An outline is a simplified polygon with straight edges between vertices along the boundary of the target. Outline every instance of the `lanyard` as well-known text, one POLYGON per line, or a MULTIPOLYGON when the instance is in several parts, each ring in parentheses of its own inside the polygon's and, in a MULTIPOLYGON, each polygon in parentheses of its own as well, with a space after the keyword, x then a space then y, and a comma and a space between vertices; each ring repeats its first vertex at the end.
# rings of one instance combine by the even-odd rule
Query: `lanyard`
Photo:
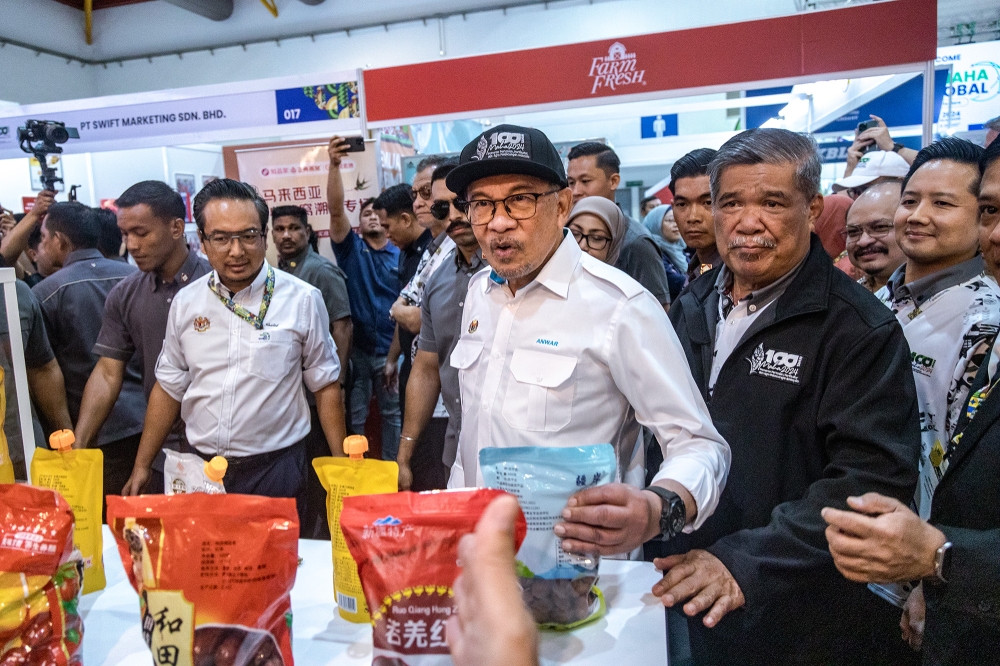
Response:
POLYGON ((274 269, 269 266, 265 282, 264 293, 259 313, 255 315, 220 292, 215 281, 215 272, 211 274, 208 285, 212 292, 216 294, 225 307, 258 330, 263 329, 263 323, 273 295, 275 278, 274 269))

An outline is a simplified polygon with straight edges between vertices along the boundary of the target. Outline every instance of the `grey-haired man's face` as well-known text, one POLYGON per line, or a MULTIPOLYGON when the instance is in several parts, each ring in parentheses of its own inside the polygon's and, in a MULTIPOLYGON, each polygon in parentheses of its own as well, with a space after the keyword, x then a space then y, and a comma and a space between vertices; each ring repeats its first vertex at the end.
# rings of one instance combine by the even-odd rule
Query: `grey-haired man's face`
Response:
POLYGON ((718 178, 717 198, 713 202, 713 206, 717 244, 724 263, 732 271, 741 287, 754 290, 772 283, 793 269, 808 254, 810 243, 810 226, 821 214, 823 207, 822 196, 818 195, 809 200, 796 186, 796 164, 790 162, 777 164, 732 165, 723 169, 718 178))

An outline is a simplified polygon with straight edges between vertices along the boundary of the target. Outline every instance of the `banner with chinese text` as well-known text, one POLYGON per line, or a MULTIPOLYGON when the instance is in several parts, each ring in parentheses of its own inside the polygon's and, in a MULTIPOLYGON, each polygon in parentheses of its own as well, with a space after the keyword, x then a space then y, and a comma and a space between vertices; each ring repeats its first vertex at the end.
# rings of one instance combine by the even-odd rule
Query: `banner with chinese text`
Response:
MULTIPOLYGON (((319 238, 319 253, 333 261, 333 253, 329 238, 330 219, 326 193, 327 178, 330 167, 327 144, 279 146, 271 148, 258 148, 236 151, 239 179, 256 186, 270 206, 298 205, 307 211, 310 224, 319 238)), ((345 190, 345 209, 353 228, 358 227, 361 202, 379 194, 375 141, 366 141, 364 152, 348 153, 341 163, 340 168, 345 190)), ((273 243, 269 243, 268 260, 276 261, 273 243)))

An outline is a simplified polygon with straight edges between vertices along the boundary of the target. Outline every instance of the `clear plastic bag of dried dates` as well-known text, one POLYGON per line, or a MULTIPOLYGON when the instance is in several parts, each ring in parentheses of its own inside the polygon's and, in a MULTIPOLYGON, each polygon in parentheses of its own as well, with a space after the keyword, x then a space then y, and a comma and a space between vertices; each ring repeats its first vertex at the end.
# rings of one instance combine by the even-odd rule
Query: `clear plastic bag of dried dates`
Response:
POLYGON ((487 487, 506 491, 517 496, 527 522, 527 535, 517 554, 517 567, 525 602, 541 629, 570 630, 601 617, 606 611, 603 595, 597 586, 599 557, 582 556, 565 552, 553 530, 571 496, 584 489, 606 484, 615 479, 616 461, 613 447, 608 444, 580 447, 542 447, 486 448, 479 452, 480 469, 487 487))

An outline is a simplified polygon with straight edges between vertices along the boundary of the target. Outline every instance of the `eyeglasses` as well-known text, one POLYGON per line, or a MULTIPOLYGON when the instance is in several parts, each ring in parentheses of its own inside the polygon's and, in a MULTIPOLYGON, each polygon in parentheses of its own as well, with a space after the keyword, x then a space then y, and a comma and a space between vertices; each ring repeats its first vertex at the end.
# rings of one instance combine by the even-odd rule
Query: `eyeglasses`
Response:
POLYGON ((865 232, 870 237, 874 239, 879 239, 884 237, 893 231, 894 227, 893 222, 883 221, 881 222, 875 222, 862 225, 853 225, 846 228, 841 233, 846 239, 847 244, 855 244, 860 241, 861 237, 865 232))
POLYGON ((426 200, 430 200, 432 195, 432 189, 430 184, 422 186, 418 189, 411 189, 411 196, 415 201, 418 197, 426 200))
POLYGON ((258 244, 262 236, 260 229, 248 229, 243 231, 235 233, 214 233, 206 237, 204 237, 215 250, 224 251, 230 248, 233 240, 237 239, 242 247, 247 248, 253 248, 258 244))
POLYGON ((447 200, 435 200, 430 206, 430 212, 435 219, 443 221, 448 218, 451 210, 452 202, 447 200))
POLYGON ((521 193, 512 195, 500 200, 478 199, 467 201, 455 201, 456 207, 468 216, 471 224, 479 226, 489 224, 494 217, 497 203, 502 203, 509 217, 514 220, 524 220, 533 217, 536 211, 537 202, 538 198, 559 192, 561 190, 554 190, 543 193, 521 193))
POLYGON ((581 230, 571 226, 569 229, 577 243, 584 239, 586 240, 586 245, 591 249, 599 251, 605 249, 612 239, 606 236, 597 234, 583 234, 581 230))

